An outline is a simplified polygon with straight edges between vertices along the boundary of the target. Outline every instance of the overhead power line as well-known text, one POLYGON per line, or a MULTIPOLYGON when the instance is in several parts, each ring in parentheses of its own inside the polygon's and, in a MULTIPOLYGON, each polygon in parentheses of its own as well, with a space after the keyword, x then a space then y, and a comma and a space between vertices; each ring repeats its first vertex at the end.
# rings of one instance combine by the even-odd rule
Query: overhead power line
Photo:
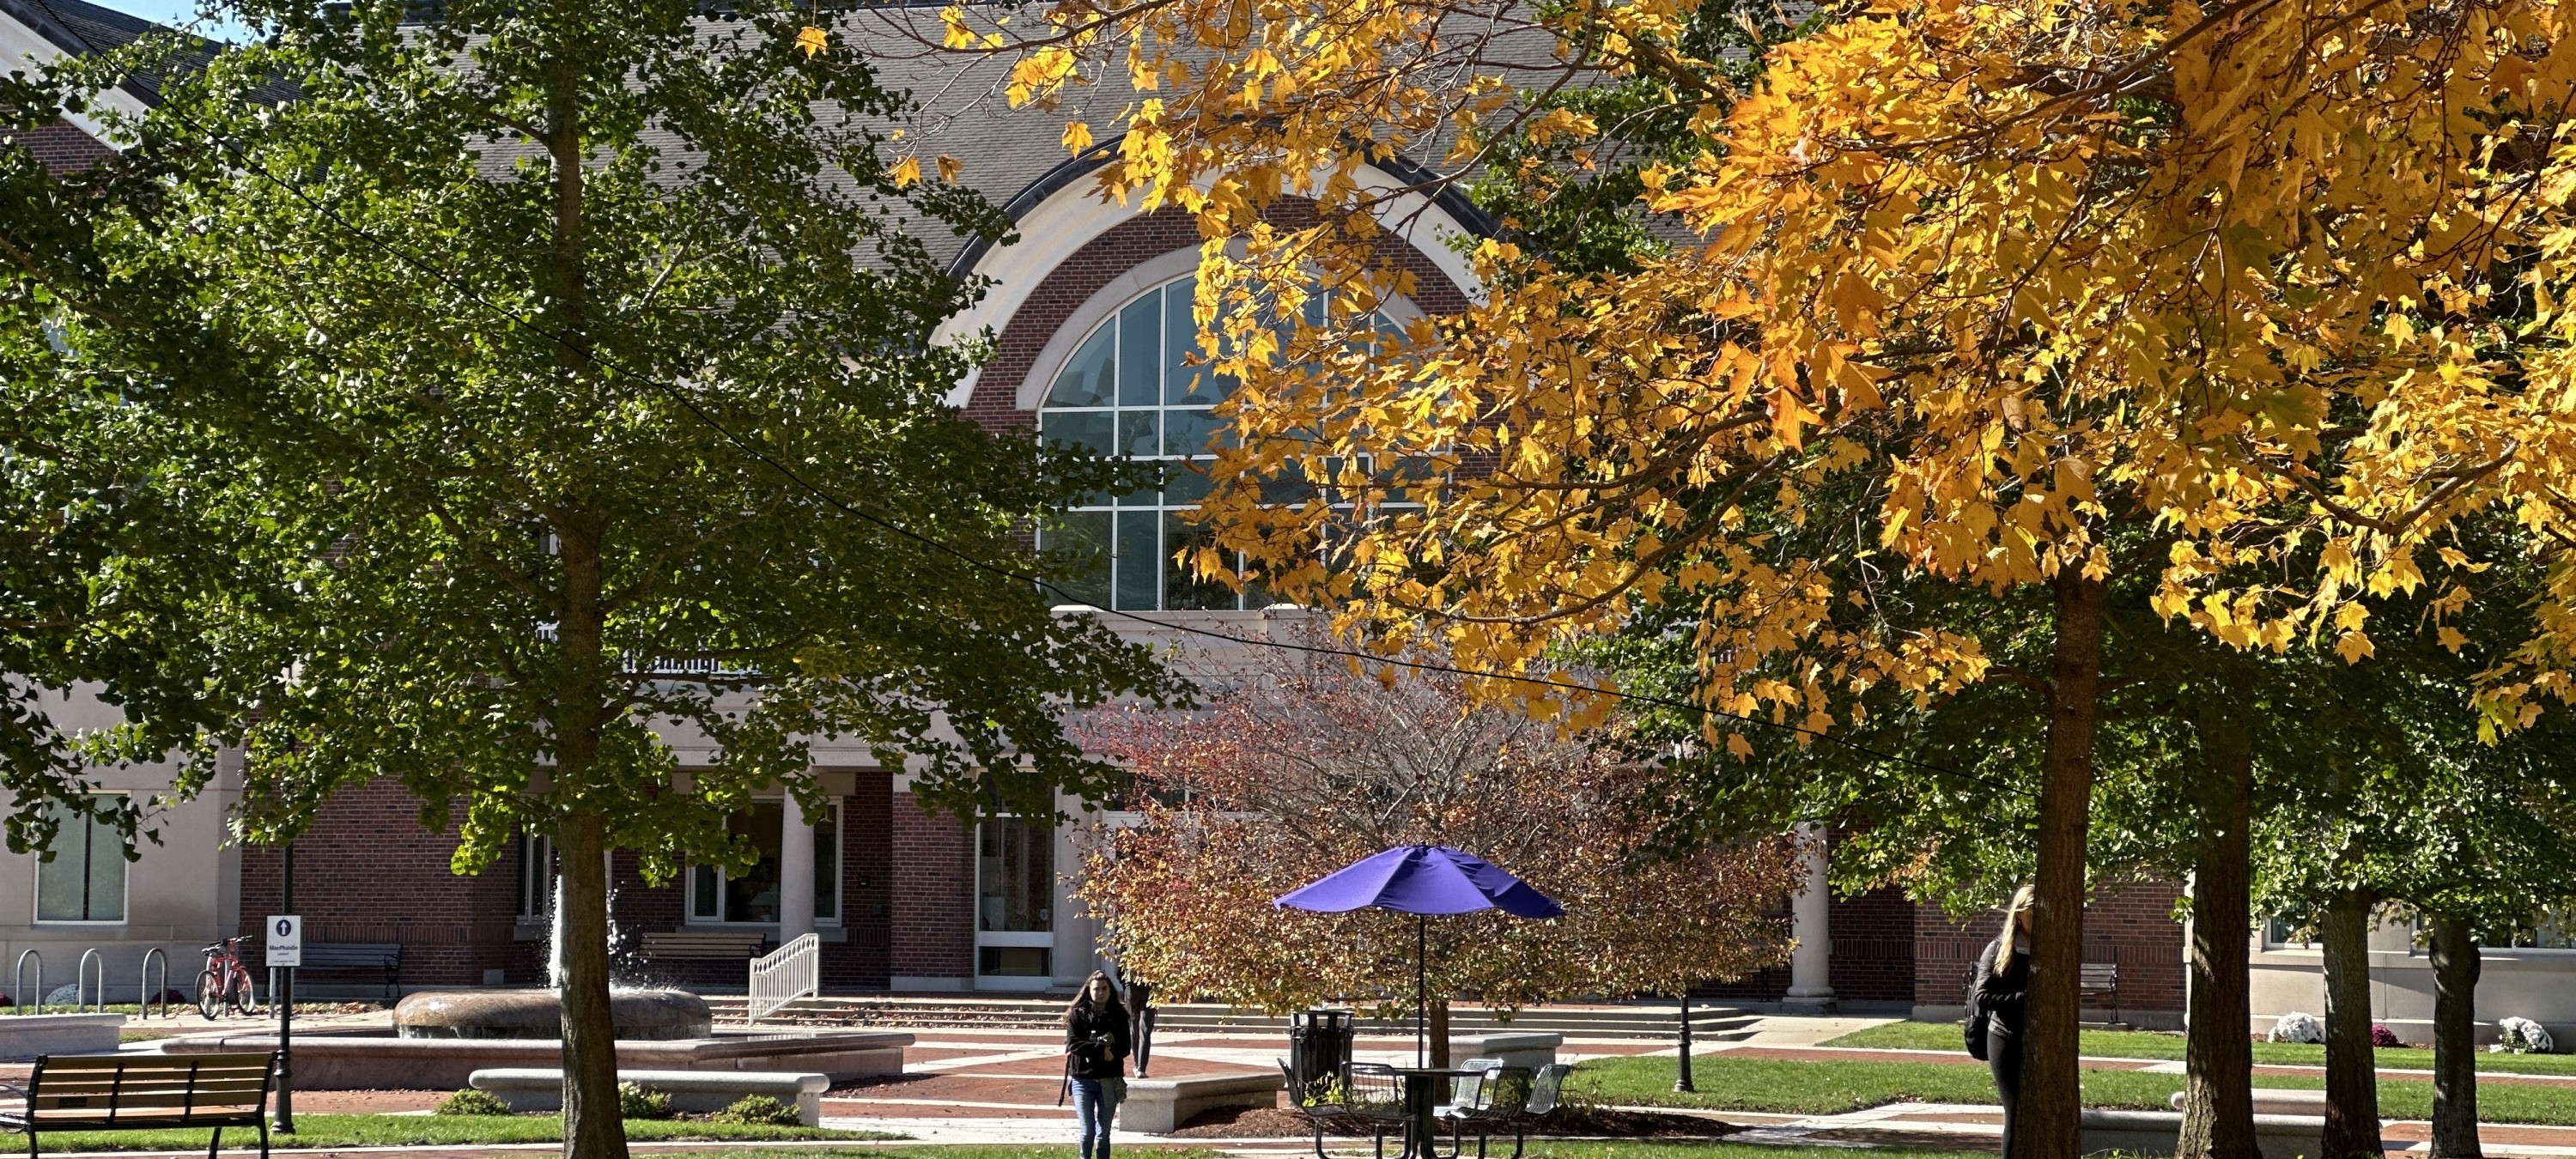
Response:
MULTIPOLYGON (((256 161, 231 138, 214 132, 165 104, 161 105, 198 134, 212 138, 243 168, 294 197, 343 231, 482 307, 507 327, 535 335, 599 367, 644 384, 669 398, 702 424, 783 479, 837 511, 995 575, 1036 586, 1074 604, 1170 632, 1214 639, 1244 647, 1267 648, 1341 658, 1417 671, 1551 688, 1733 721, 1825 741, 1856 754, 2023 795, 2029 791, 2001 781, 1867 746, 1825 731, 1652 694, 1598 687, 1533 675, 1470 669, 1427 660, 1392 657, 1325 645, 1255 638, 1126 610, 1093 606, 1045 578, 992 561, 863 509, 811 481, 712 415, 676 385, 653 375, 631 370, 620 360, 498 304, 430 260, 375 234, 256 161)), ((36 2, 93 55, 103 51, 46 0, 36 2)))

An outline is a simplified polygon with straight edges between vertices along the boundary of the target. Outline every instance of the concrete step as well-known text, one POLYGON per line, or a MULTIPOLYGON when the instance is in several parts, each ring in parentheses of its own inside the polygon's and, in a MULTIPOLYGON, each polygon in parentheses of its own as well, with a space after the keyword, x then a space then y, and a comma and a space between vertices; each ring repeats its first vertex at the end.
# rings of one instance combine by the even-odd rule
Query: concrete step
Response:
MULTIPOLYGON (((805 1025, 1041 1029, 1060 1025, 1063 998, 912 998, 853 996, 802 999, 762 1020, 764 1025, 805 1025)), ((1666 1005, 1604 1005, 1529 1007, 1513 1015, 1477 1007, 1455 1007, 1451 1013, 1452 1034, 1460 1036, 1501 1031, 1552 1032, 1577 1037, 1665 1041, 1678 1035, 1678 1012, 1666 1005)), ((1289 1019, 1207 1003, 1159 1005, 1157 1026, 1165 1032, 1286 1035, 1289 1019)), ((1691 1017, 1694 1039, 1711 1043, 1748 1037, 1758 1016, 1725 1007, 1695 1007, 1691 1017)), ((1405 1037, 1413 1032, 1411 1019, 1362 1019, 1360 1033, 1380 1037, 1405 1037)), ((719 1022, 743 1023, 744 1000, 739 996, 705 996, 719 1022)))

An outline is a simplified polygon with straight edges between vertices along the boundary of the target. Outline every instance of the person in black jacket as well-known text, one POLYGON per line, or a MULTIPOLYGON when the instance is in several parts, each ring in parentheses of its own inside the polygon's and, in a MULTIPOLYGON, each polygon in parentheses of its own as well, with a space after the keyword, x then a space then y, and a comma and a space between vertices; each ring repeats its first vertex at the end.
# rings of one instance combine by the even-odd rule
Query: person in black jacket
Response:
POLYGON ((1112 1120, 1123 1082, 1122 1067, 1130 1051, 1129 1016, 1107 974, 1094 972, 1064 1013, 1068 1078, 1075 1101, 1081 1136, 1081 1159, 1109 1159, 1112 1120))
POLYGON ((2002 1155, 2009 1159, 2022 1066, 2022 1046, 2029 973, 2032 887, 2024 884, 2013 896, 2006 910, 2001 932, 1982 952, 1971 980, 1967 1033, 1971 1047, 1983 1044, 1982 1056, 1990 1065, 2003 1111, 2002 1155))

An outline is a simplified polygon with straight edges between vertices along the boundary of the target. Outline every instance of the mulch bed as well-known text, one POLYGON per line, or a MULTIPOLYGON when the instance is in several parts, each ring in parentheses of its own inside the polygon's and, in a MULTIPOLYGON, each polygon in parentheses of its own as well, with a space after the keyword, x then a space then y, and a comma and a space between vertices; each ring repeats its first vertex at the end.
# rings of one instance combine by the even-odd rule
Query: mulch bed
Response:
MULTIPOLYGON (((1741 1131, 1743 1127, 1707 1117, 1566 1105, 1530 1127, 1529 1135, 1640 1138, 1673 1137, 1715 1138, 1741 1131)), ((1192 1117, 1172 1134, 1181 1138, 1244 1138, 1311 1137, 1314 1129, 1304 1116, 1283 1108, 1217 1108, 1192 1117)), ((1366 1138, 1371 1133, 1352 1123, 1327 1121, 1328 1136, 1366 1138)))

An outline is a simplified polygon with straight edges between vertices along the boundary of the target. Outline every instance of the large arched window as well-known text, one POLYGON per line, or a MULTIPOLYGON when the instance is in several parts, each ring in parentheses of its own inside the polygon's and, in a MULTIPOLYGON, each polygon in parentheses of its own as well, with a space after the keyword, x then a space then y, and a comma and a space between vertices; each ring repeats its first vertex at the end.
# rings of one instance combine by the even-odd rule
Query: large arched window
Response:
MULTIPOLYGON (((1191 316, 1195 277, 1184 277, 1148 290, 1098 325, 1057 373, 1039 409, 1040 437, 1128 457, 1169 461, 1162 487, 1119 495, 1099 494, 1060 516, 1057 526, 1041 534, 1042 546, 1086 552, 1097 562, 1082 580, 1063 585, 1077 601, 1120 610, 1236 609, 1257 595, 1240 595, 1223 584, 1194 579, 1174 558, 1180 551, 1204 542, 1204 533, 1180 518, 1207 493, 1208 479, 1189 465, 1213 459, 1210 444, 1225 424, 1212 409, 1232 391, 1233 381, 1191 361, 1199 353, 1198 330, 1191 316)), ((1320 300, 1309 311, 1321 315, 1320 300)))

